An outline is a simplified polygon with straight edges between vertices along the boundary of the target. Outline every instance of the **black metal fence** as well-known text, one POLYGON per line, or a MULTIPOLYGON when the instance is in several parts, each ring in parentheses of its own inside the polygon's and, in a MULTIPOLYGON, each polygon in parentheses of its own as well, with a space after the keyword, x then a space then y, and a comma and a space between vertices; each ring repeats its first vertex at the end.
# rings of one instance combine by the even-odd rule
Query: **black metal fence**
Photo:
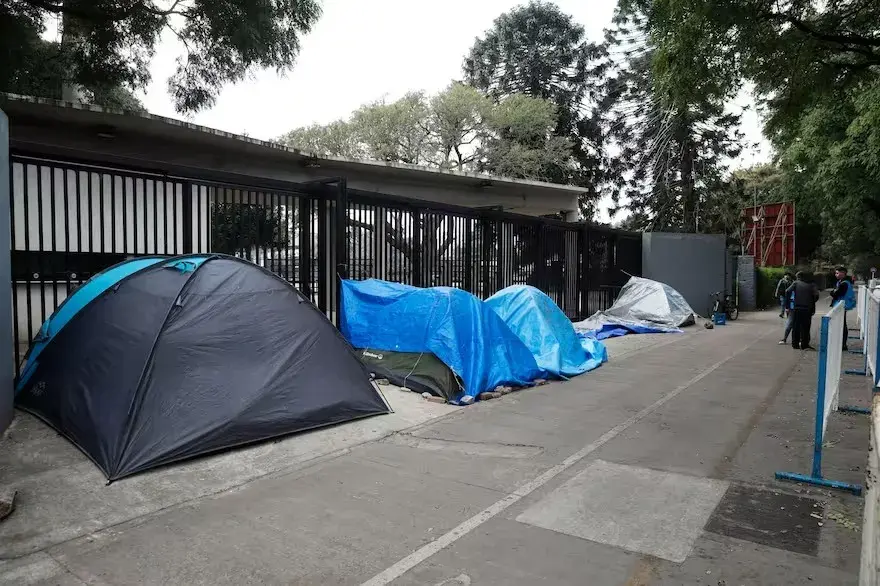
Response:
POLYGON ((299 184, 195 173, 171 174, 13 153, 10 159, 13 329, 17 343, 16 363, 42 323, 78 285, 109 266, 133 256, 220 252, 243 257, 289 280, 335 322, 339 300, 338 278, 378 278, 421 286, 458 286, 484 299, 510 284, 530 284, 548 293, 571 319, 579 319, 610 305, 629 274, 641 274, 641 234, 494 211, 452 206, 347 189, 344 179, 299 184))

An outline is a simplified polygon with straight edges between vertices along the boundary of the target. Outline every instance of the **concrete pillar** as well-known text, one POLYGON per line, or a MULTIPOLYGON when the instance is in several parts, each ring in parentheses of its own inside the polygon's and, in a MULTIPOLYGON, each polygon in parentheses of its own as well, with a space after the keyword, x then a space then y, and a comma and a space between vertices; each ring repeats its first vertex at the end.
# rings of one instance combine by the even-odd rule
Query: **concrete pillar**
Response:
POLYGON ((755 266, 755 260, 754 256, 737 256, 737 270, 738 298, 738 307, 742 310, 754 310, 756 306, 756 289, 755 266))
POLYGON ((0 210, 5 210, 0 215, 0 435, 4 432, 12 421, 14 392, 13 386, 14 372, 14 361, 11 270, 10 233, 10 185, 9 174, 10 168, 8 148, 9 142, 9 128, 7 116, 0 109, 0 210))

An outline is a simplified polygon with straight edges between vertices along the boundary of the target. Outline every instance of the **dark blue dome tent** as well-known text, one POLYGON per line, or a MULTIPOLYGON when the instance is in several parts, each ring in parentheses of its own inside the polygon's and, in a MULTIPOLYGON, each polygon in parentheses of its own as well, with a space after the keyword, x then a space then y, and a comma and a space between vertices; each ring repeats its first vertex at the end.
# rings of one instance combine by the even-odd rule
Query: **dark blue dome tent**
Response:
POLYGON ((16 405, 47 422, 76 445, 101 468, 110 481, 165 464, 287 434, 389 412, 388 407, 350 346, 321 312, 286 281, 252 263, 223 255, 189 255, 172 258, 162 257, 135 258, 100 273, 74 292, 41 327, 26 356, 24 368, 16 386, 16 405))

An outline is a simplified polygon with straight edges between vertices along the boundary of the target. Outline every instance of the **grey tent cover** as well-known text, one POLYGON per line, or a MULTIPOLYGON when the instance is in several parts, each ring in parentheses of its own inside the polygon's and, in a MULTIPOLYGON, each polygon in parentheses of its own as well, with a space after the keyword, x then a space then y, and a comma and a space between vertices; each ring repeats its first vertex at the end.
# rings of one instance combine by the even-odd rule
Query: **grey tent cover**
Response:
POLYGON ((214 255, 127 261, 147 266, 136 271, 124 262, 93 278, 68 298, 42 328, 29 353, 29 361, 18 384, 17 405, 45 420, 78 446, 112 480, 175 461, 265 439, 390 411, 355 353, 326 317, 287 282, 255 265, 233 257, 214 255))

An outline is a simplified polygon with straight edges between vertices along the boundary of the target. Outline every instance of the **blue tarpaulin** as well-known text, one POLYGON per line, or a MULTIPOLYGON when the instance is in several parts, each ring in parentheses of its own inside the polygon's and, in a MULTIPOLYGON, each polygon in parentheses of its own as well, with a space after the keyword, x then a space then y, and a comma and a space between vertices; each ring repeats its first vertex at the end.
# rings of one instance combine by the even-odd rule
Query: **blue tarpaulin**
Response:
POLYGON ((535 357, 538 366, 552 375, 565 378, 578 375, 596 368, 608 359, 605 345, 595 339, 579 338, 571 322, 549 296, 534 287, 523 285, 514 285, 501 290, 491 297, 486 302, 529 349, 535 357))
POLYGON ((474 296, 462 290, 448 287, 423 288, 377 280, 355 281, 346 280, 342 282, 343 308, 340 330, 354 347, 409 353, 430 352, 448 366, 463 382, 464 390, 453 402, 461 402, 466 395, 475 397, 500 385, 524 386, 547 376, 538 366, 531 352, 490 307, 474 296))
POLYGON ((681 329, 675 328, 655 327, 632 323, 614 323, 606 321, 597 329, 578 332, 578 335, 583 339, 593 339, 600 340, 632 334, 673 333, 680 333, 681 329))

